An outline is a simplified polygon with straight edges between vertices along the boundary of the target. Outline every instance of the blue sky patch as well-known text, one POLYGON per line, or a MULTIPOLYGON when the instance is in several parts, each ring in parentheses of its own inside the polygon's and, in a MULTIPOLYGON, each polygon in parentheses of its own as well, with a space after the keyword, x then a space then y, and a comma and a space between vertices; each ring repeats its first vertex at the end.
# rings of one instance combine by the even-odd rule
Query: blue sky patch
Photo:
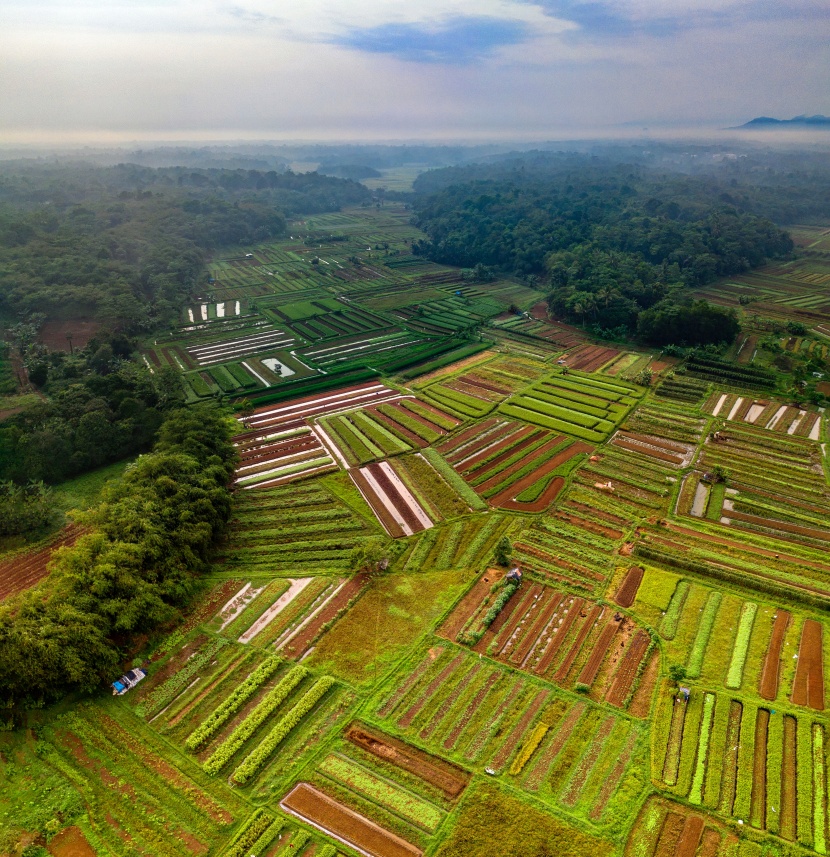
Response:
POLYGON ((393 55, 400 59, 413 62, 461 65, 468 64, 491 54, 499 47, 515 44, 524 40, 528 34, 527 27, 523 22, 484 17, 458 17, 434 26, 421 23, 389 23, 369 28, 353 30, 345 35, 333 37, 330 42, 360 51, 393 55))

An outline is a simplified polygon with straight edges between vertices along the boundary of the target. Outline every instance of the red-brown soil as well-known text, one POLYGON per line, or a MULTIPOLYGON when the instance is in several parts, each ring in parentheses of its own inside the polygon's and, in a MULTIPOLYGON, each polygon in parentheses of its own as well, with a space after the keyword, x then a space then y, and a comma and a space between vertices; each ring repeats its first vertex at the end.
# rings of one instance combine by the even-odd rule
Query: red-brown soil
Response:
POLYGON ((681 835, 676 847, 675 853, 675 857, 694 857, 703 832, 704 822, 702 817, 696 816, 687 816, 681 835))
MULTIPOLYGON (((518 502, 513 499, 525 490, 555 470, 561 465, 580 453, 593 451, 593 447, 578 440, 526 476, 515 482, 506 489, 491 497, 489 501, 491 505, 507 508, 505 504, 518 502)), ((522 503, 517 506, 526 511, 542 511, 552 501, 546 499, 550 486, 546 490, 541 497, 532 503, 522 503)), ((555 442, 552 441, 543 448, 547 448, 555 442)), ((528 462, 524 461, 522 466, 528 462)))
POLYGON ((627 573, 614 598, 615 603, 624 608, 629 608, 633 604, 644 575, 644 568, 637 566, 632 566, 627 573))
POLYGON ((350 476, 361 493, 368 503, 379 520, 391 537, 398 538, 404 536, 404 531, 388 511, 361 471, 354 468, 348 471, 350 476))
POLYGON ((555 517, 586 531, 615 540, 622 537, 622 531, 595 522, 588 518, 572 514, 565 510, 560 509, 554 513, 555 517))
POLYGON ((717 857, 721 848, 722 836, 717 830, 710 828, 706 828, 703 837, 698 857, 717 857))
POLYGON ((683 459, 682 456, 658 449, 630 440, 623 436, 619 435, 611 441, 615 446, 665 462, 675 465, 680 465, 683 459))
MULTIPOLYGON (((494 446, 485 449, 466 461, 459 469, 469 480, 475 478, 477 470, 482 469, 486 471, 496 467, 517 453, 531 445, 543 435, 543 431, 532 426, 525 426, 515 433, 501 440, 494 446)), ((497 483, 501 481, 507 474, 500 472, 496 475, 497 483)), ((480 487, 485 491, 489 483, 485 482, 480 487)))
MULTIPOLYGON (((504 500, 499 502, 499 508, 507 510, 514 510, 534 513, 544 511, 554 501, 565 485, 565 478, 556 475, 550 482, 539 497, 534 502, 522 502, 512 499, 504 500)), ((510 489, 510 493, 515 493, 515 485, 510 489)))
POLYGON ((490 431, 486 431, 482 425, 481 432, 467 439, 464 444, 456 445, 445 453, 446 460, 455 466, 460 462, 466 463, 466 459, 481 452, 486 451, 498 441, 517 432, 522 427, 515 423, 508 422, 494 428, 490 431))
POLYGON ((564 681, 579 653, 585 641, 592 630, 595 624, 605 610, 599 605, 594 605, 588 616, 579 631, 570 649, 557 670, 554 676, 554 680, 560 683, 564 681))
POLYGON ((794 704, 808 706, 816 710, 824 710, 823 658, 822 653, 822 627, 819 621, 811 619, 806 619, 803 626, 797 661, 796 674, 793 684, 791 700, 794 704))
POLYGON ((606 701, 610 704, 619 707, 623 705, 629 693, 644 655, 648 648, 650 641, 649 635, 644 631, 640 630, 635 635, 619 665, 606 697, 606 701))
POLYGON ((72 546, 85 531, 83 527, 74 524, 65 527, 49 545, 33 552, 19 554, 0 563, 0 601, 32 587, 48 575, 48 564, 57 548, 72 546))
POLYGON ((441 435, 446 434, 446 430, 435 423, 429 420, 420 414, 413 411, 402 406, 400 401, 388 402, 392 409, 403 412, 410 421, 418 423, 435 432, 441 435))
POLYGON ((593 372, 619 355, 620 351, 616 349, 586 344, 569 353, 566 357, 568 368, 580 371, 593 372))
POLYGON ((753 779, 751 795, 751 817, 754 823, 757 819, 762 829, 766 829, 766 793, 767 773, 766 769, 767 743, 770 712, 765 709, 758 709, 756 721, 754 747, 753 772, 753 779))
POLYGON ((726 748, 724 752, 723 769, 719 802, 719 810, 726 815, 732 815, 736 793, 738 764, 738 755, 740 742, 743 710, 742 704, 736 700, 730 702, 730 710, 727 728, 726 748))
POLYGON ((473 698, 468 704, 465 710, 457 719, 452 729, 442 744, 446 750, 452 750, 461 734, 471 718, 476 713, 491 690, 501 677, 502 673, 494 670, 488 677, 485 683, 477 692, 473 698))
POLYGON ((481 654, 486 652, 490 643, 499 637, 504 626, 515 616, 515 622, 519 621, 526 611, 529 603, 529 599, 534 590, 532 589, 523 595, 515 593, 492 623, 478 643, 472 649, 481 654))
POLYGON ((659 676, 660 662, 659 650, 655 649, 651 655, 642 675, 641 679, 628 708, 629 714, 635 717, 644 718, 649 715, 655 686, 659 676))
POLYGON ((429 652, 418 665, 415 669, 395 691, 391 697, 381 707, 377 712, 380 717, 385 717, 391 713, 400 701, 424 674, 431 663, 443 649, 439 647, 428 650, 429 652))
POLYGON ((368 573, 360 573, 349 579, 342 588, 325 606, 302 630, 298 635, 293 638, 283 651, 287 653, 290 649, 289 657, 297 659, 303 656, 321 633, 324 626, 333 621, 341 610, 345 609, 349 603, 358 596, 369 581, 370 577, 368 573))
POLYGON ((101 321, 87 320, 72 320, 68 321, 47 321, 41 328, 38 335, 38 341, 48 346, 51 350, 68 352, 84 348, 91 339, 95 336, 102 326, 101 321), (71 345, 67 337, 67 333, 72 336, 71 345))
POLYGON ((603 627, 588 659, 581 670, 576 683, 591 686, 596 678, 597 674, 619 628, 619 623, 612 620, 603 627))
POLYGON ((782 646, 791 620, 791 615, 788 611, 778 608, 773 626, 771 636, 764 662, 762 673, 759 685, 759 692, 762 698, 769 700, 774 700, 778 692, 782 646))
MULTIPOLYGON (((496 622, 492 624, 490 630, 494 632, 492 639, 492 647, 498 654, 503 649, 517 627, 533 604, 537 596, 541 595, 542 587, 538 584, 534 584, 531 588, 526 591, 518 605, 510 614, 507 621, 497 629, 495 628, 496 622)), ((476 646, 475 650, 480 652, 487 651, 489 645, 481 646, 485 641, 484 637, 476 646)), ((511 601, 517 601, 518 596, 514 595, 511 601)), ((502 615, 507 611, 502 609, 502 615)))
POLYGON ((728 514, 729 519, 746 522, 757 526, 802 536, 823 541, 830 541, 830 531, 801 526, 776 519, 767 518, 731 510, 728 514))
POLYGON ((498 422, 498 418, 492 417, 479 424, 474 424, 448 440, 442 442, 437 448, 440 453, 449 459, 448 454, 471 439, 487 431, 491 428, 498 422))
POLYGON ((654 857, 675 857, 678 845, 685 825, 685 821, 683 816, 674 812, 668 812, 665 816, 659 839, 654 852, 654 857))
POLYGON ((784 838, 794 842, 796 836, 797 812, 797 778, 796 774, 797 740, 797 723, 796 718, 790 715, 784 715, 784 720, 781 782, 780 835, 784 838))
POLYGON ((346 737, 351 742, 372 754, 411 773, 419 778, 441 790, 450 799, 456 799, 466 787, 470 778, 469 774, 451 763, 420 750, 407 743, 360 723, 352 723, 346 731, 346 737))
POLYGON ((422 851, 413 845, 350 809, 307 783, 300 783, 281 801, 281 807, 358 850, 376 857, 420 857, 422 851))
MULTIPOLYGON (((532 461, 537 460, 560 444, 563 437, 554 437, 510 465, 501 469, 492 476, 475 487, 481 493, 487 492, 490 488, 494 488, 524 468, 532 461)), ((487 470, 513 457, 515 453, 520 452, 538 441, 543 432, 536 430, 532 430, 529 437, 524 429, 519 434, 524 438, 512 448, 508 449, 490 464, 483 465, 482 469, 487 470)), ((533 484, 551 470, 543 465, 531 472, 532 481, 528 484, 533 484)), ((518 483, 513 482, 502 494, 506 492, 511 496, 516 496, 518 483)), ((476 473, 470 473, 469 477, 475 478, 476 473)))
POLYGON ((439 635, 454 641, 458 633, 462 630, 468 619, 481 603, 492 587, 503 575, 503 571, 496 569, 488 569, 486 573, 480 575, 474 584, 466 593, 447 618, 438 631, 439 635))
POLYGON ((414 533, 425 529, 424 525, 415 514, 388 475, 380 465, 376 463, 368 465, 367 470, 374 478, 400 515, 414 533))
POLYGON ((454 703, 461 697, 468 687, 475 679, 482 668, 481 660, 474 664, 461 678, 454 686, 451 693, 447 695, 437 710, 433 712, 428 722, 424 724, 419 733, 421 741, 428 741, 440 724, 454 703))
POLYGON ((539 662, 534 666, 534 671, 542 675, 549 669, 562 643, 575 620, 580 614, 585 603, 585 600, 581 598, 575 598, 566 615, 562 623, 553 636, 547 648, 539 662))
POLYGON ((539 613, 534 622, 510 657, 510 661, 521 667, 532 650, 536 645, 542 632, 550 622, 551 618, 563 599, 564 594, 556 592, 551 593, 547 589, 545 594, 550 593, 550 597, 539 613))
POLYGON ((96 853, 89 843, 81 830, 76 826, 70 826, 61 831, 49 842, 48 851, 55 857, 96 857, 96 853))
POLYGON ((596 822, 600 819, 611 796, 615 791, 630 760, 637 740, 637 733, 633 730, 629 735, 626 743, 612 769, 605 779, 590 812, 590 818, 596 822))

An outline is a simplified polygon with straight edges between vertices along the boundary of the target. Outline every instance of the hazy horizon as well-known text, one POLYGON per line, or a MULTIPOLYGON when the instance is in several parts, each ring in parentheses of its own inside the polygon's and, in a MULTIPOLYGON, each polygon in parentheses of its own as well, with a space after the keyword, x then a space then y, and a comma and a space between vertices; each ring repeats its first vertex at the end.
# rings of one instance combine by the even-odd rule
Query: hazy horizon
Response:
POLYGON ((276 7, 261 0, 243 0, 243 4, 117 0, 65 6, 49 0, 5 0, 0 49, 0 143, 6 145, 117 145, 126 143, 266 140, 284 142, 392 141, 485 142, 711 135, 762 114, 780 117, 830 112, 830 6, 821 0, 689 0, 683 4, 662 0, 425 0, 416 7, 398 0, 353 0, 338 4, 317 0, 276 7))

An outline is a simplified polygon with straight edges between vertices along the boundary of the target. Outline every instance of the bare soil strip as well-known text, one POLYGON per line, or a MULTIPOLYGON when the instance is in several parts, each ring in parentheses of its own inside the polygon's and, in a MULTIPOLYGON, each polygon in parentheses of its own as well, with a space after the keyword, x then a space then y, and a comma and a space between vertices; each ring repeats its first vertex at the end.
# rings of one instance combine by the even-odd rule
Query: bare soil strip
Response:
POLYGON ((770 714, 768 710, 759 708, 757 713, 754 743, 753 778, 751 796, 751 821, 753 826, 766 829, 766 793, 767 773, 766 766, 768 730, 770 714))
POLYGON ((650 641, 649 635, 644 630, 639 630, 635 635, 620 663, 606 696, 606 701, 610 704, 618 707, 622 707, 630 691, 644 655, 648 648, 650 641))
POLYGON ((404 536, 404 530, 386 508, 360 469, 350 469, 349 475, 383 527, 392 538, 399 538, 404 536))
POLYGON ((553 615, 558 608, 564 596, 562 593, 553 592, 547 603, 521 642, 510 657, 511 662, 521 667, 525 666, 529 657, 540 641, 542 633, 547 627, 553 615))
POLYGON ((785 715, 784 720, 781 783, 780 834, 785 840, 794 841, 796 837, 797 813, 797 773, 796 769, 797 749, 797 723, 796 718, 790 715, 785 715))
POLYGON ((491 417, 481 423, 472 425, 450 439, 441 442, 437 448, 440 453, 449 459, 448 454, 473 438, 488 431, 499 422, 499 418, 495 417, 491 417))
POLYGON ((329 835, 369 857, 419 857, 423 852, 415 846, 340 803, 307 783, 300 783, 279 803, 282 808, 329 835))
POLYGON ((248 643, 258 634, 307 587, 315 578, 289 579, 289 589, 274 602, 238 639, 238 643, 248 643))
POLYGON ((778 608, 774 622, 759 685, 759 692, 762 698, 769 700, 774 700, 778 692, 781 658, 781 654, 786 633, 791 620, 791 615, 788 611, 778 608))
POLYGON ((794 704, 808 706, 816 710, 824 710, 823 660, 822 653, 822 624, 815 619, 806 619, 803 626, 798 655, 796 673, 793 684, 791 700, 794 704))
POLYGON ((416 516, 405 502, 396 487, 385 472, 376 463, 360 469, 363 474, 382 504, 402 528, 406 536, 423 529, 416 516))
POLYGON ((502 576, 503 572, 496 569, 489 569, 484 574, 480 575, 474 584, 466 593, 447 618, 437 632, 441 636, 453 641, 466 623, 468 618, 473 614, 493 586, 502 576))
POLYGON ((685 824, 685 820, 683 816, 678 813, 672 812, 668 812, 665 816, 660 834, 654 853, 654 857, 675 857, 677 849, 685 824))
POLYGON ((563 641, 567 635, 572 625, 585 604, 585 600, 581 598, 575 598, 558 629, 553 634, 547 649, 545 649, 539 661, 534 667, 534 671, 542 675, 549 669, 563 641))
POLYGON ((456 799, 466 787, 470 778, 469 774, 451 763, 420 750, 405 742, 360 723, 352 723, 346 733, 347 739, 368 752, 408 772, 442 790, 449 799, 456 799))
POLYGON ((589 658, 584 665, 577 679, 577 683, 591 686, 595 680, 605 657, 619 628, 619 623, 611 620, 602 629, 589 658))
POLYGON ((73 524, 62 529, 55 540, 45 547, 34 552, 19 554, 0 563, 0 601, 32 587, 48 575, 48 564, 57 549, 64 546, 71 547, 86 530, 79 525, 73 524))
POLYGON ((704 822, 702 817, 695 815, 687 816, 684 827, 676 847, 675 853, 675 857, 694 857, 703 832, 704 822))
POLYGON ((633 566, 628 571, 614 598, 615 603, 622 607, 627 608, 631 607, 635 599, 644 574, 644 568, 637 566, 633 566))
POLYGON ((588 616, 579 631, 570 649, 557 670, 554 676, 554 680, 560 683, 564 681, 579 653, 586 639, 596 623, 601 617, 604 612, 604 608, 599 605, 594 605, 588 616))

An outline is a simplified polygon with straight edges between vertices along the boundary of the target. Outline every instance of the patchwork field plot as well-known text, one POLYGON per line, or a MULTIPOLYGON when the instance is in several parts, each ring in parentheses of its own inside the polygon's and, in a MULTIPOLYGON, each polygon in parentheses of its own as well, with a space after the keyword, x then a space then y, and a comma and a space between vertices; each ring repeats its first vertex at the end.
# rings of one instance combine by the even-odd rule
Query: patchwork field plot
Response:
POLYGON ((814 441, 820 440, 821 414, 767 399, 756 399, 725 393, 716 393, 708 399, 702 409, 707 413, 725 420, 745 423, 786 435, 808 438, 814 441))
POLYGON ((628 788, 638 792, 641 785, 633 760, 642 753, 637 722, 610 714, 588 701, 560 698, 556 692, 533 680, 449 648, 429 650, 423 660, 415 660, 413 670, 392 695, 380 701, 377 715, 420 742, 464 763, 483 765, 510 778, 521 788, 559 805, 567 812, 583 813, 595 822, 607 822, 622 812, 627 813, 618 800, 628 788))
POLYGON ((601 442, 628 413, 643 392, 631 386, 581 373, 569 372, 550 376, 538 382, 522 393, 500 406, 499 410, 507 416, 524 420, 545 428, 563 432, 594 443, 601 442))
POLYGON ((695 811, 684 805, 652 796, 644 805, 630 834, 625 851, 626 857, 710 857, 727 853, 737 845, 738 839, 726 826, 709 815, 695 811))
POLYGON ((538 512, 548 507, 564 486, 566 477, 594 448, 580 442, 573 442, 564 436, 509 420, 491 418, 469 428, 436 447, 464 480, 493 506, 517 511, 538 512))
POLYGON ((393 537, 406 536, 431 528, 434 523, 388 461, 351 471, 350 475, 356 486, 368 503, 386 531, 393 537))
MULTIPOLYGON (((369 510, 356 496, 359 512, 317 482, 252 492, 240 492, 234 517, 226 542, 220 547, 219 560, 221 572, 237 576, 244 574, 260 576, 304 570, 317 574, 322 570, 345 570, 349 567, 351 552, 365 539, 379 532, 369 510)), ((339 492, 341 483, 334 482, 331 487, 339 492)))
MULTIPOLYGON (((527 583, 515 591, 506 579, 492 582, 488 573, 477 581, 469 597, 464 599, 439 632, 453 634, 458 641, 503 663, 572 689, 579 689, 596 701, 605 701, 617 707, 627 707, 638 688, 639 679, 652 655, 657 656, 650 635, 621 614, 590 600, 537 583, 527 583)), ((653 689, 643 688, 643 694, 649 699, 653 689)))
MULTIPOLYGON (((659 753, 654 762, 668 788, 691 803, 721 814, 741 819, 756 829, 768 831, 822 853, 826 851, 826 748, 825 727, 808 716, 785 713, 731 698, 728 694, 697 692, 687 702, 674 700, 664 760, 659 753)), ((668 717, 669 700, 663 707, 663 715, 668 717)))

